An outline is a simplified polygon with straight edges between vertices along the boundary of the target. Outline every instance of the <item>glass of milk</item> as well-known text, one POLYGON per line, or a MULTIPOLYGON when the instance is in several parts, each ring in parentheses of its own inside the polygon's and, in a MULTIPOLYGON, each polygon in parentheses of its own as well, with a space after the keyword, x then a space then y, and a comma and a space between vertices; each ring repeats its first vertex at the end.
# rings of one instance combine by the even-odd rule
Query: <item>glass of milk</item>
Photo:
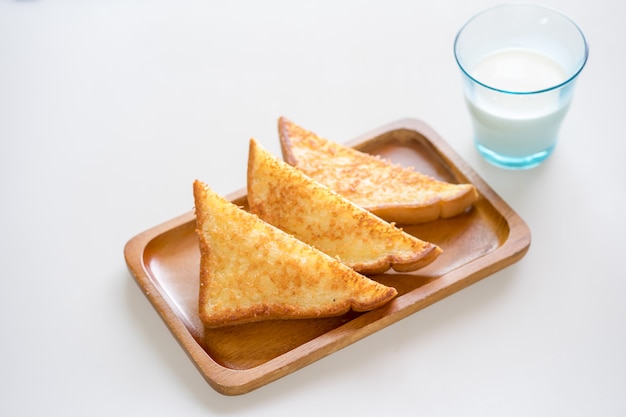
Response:
POLYGON ((526 169, 538 165, 551 154, 556 144, 560 126, 570 106, 577 77, 585 65, 588 55, 588 46, 584 35, 574 22, 560 13, 545 7, 527 4, 512 4, 497 6, 482 12, 470 19, 459 31, 454 42, 454 54, 462 73, 465 99, 472 119, 476 147, 486 160, 497 166, 513 169, 526 169))

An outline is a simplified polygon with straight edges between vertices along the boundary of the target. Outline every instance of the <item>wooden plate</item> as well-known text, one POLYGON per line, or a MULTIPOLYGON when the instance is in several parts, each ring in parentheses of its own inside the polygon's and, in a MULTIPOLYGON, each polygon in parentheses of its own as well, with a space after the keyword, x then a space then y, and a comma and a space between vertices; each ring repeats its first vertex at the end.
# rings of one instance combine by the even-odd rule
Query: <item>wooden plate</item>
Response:
MULTIPOLYGON (((472 182, 481 194, 471 209, 457 217, 404 227, 406 231, 422 239, 436 243, 445 251, 434 263, 414 273, 386 273, 372 277, 397 289, 400 295, 385 306, 367 313, 350 313, 340 317, 324 319, 272 321, 205 330, 197 316, 199 261, 198 243, 195 233, 195 215, 190 212, 139 234, 126 244, 124 252, 129 269, 136 281, 177 340, 210 385, 221 394, 234 395, 246 393, 303 367, 436 302, 521 259, 530 246, 530 232, 525 223, 431 128, 419 120, 408 119, 392 123, 352 141, 349 145, 366 152, 377 154, 449 182, 472 182)), ((246 207, 245 189, 227 196, 236 204, 246 207)))

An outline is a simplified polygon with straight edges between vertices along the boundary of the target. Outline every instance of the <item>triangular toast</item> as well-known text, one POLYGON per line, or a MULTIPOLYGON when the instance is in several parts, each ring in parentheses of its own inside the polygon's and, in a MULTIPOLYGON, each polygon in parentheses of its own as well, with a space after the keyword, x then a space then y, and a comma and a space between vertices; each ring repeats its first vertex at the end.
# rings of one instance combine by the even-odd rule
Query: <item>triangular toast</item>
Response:
POLYGON ((478 195, 474 186, 470 184, 456 184, 440 181, 412 169, 393 164, 388 160, 350 148, 321 137, 313 132, 307 130, 281 116, 278 123, 280 141, 284 160, 355 203, 388 221, 400 224, 414 224, 454 216, 463 212, 477 199, 478 195))
POLYGON ((201 181, 196 180, 193 185, 200 253, 199 317, 207 328, 273 319, 312 318, 341 315, 352 309, 356 311, 367 311, 383 305, 396 296, 397 291, 359 274, 335 259, 261 220, 257 216, 242 209, 217 194, 201 181))
POLYGON ((359 272, 365 274, 381 273, 392 267, 396 270, 405 272, 418 269, 432 262, 442 252, 438 246, 414 237, 353 203, 307 176, 299 170, 278 159, 261 147, 256 140, 250 139, 247 181, 249 209, 265 221, 277 227, 337 259, 359 272))

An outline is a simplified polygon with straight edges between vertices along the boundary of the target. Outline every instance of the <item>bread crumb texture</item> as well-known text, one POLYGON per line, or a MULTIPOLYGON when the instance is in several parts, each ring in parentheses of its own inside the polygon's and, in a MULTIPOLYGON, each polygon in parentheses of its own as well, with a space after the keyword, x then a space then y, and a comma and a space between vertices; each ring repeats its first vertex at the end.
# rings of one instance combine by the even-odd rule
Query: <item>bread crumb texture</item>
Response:
POLYGON ((307 174, 360 206, 371 210, 379 207, 398 206, 426 207, 438 204, 443 206, 441 212, 445 215, 450 211, 450 215, 455 215, 474 201, 478 196, 472 184, 456 184, 438 180, 408 167, 404 167, 376 155, 368 154, 326 139, 282 117, 279 121, 279 130, 284 151, 288 156, 287 161, 307 174), (463 204, 463 207, 456 207, 452 210, 445 209, 445 204, 463 204))
POLYGON ((309 177, 299 170, 276 158, 252 139, 250 149, 250 158, 248 176, 248 200, 251 211, 267 222, 334 257, 338 258, 352 268, 364 273, 371 272, 381 272, 396 264, 411 264, 418 268, 433 260, 441 250, 431 243, 422 241, 374 215, 309 177), (429 256, 423 263, 417 261, 429 256))
POLYGON ((290 318, 308 318, 343 314, 352 308, 357 311, 365 311, 386 303, 397 294, 396 290, 366 278, 334 259, 236 206, 214 192, 204 183, 197 180, 194 184, 194 197, 201 256, 199 307, 200 318, 206 326, 211 327, 269 319, 290 318))

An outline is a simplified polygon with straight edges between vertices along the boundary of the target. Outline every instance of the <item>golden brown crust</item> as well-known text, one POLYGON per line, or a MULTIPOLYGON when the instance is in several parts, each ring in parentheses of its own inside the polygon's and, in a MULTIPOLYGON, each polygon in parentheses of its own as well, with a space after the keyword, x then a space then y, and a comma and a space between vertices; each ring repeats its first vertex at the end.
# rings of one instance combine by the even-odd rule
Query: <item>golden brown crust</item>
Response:
POLYGON ((305 242, 336 258, 357 271, 366 274, 382 273, 391 267, 396 270, 405 272, 418 269, 432 262, 441 253, 441 249, 435 245, 412 236, 353 203, 307 176, 299 170, 276 158, 260 146, 255 140, 251 138, 250 143, 248 170, 248 200, 250 211, 269 223, 305 242))
POLYGON ((411 169, 394 164, 377 156, 361 152, 328 140, 299 126, 282 116, 279 120, 279 133, 284 161, 288 163, 362 207, 391 222, 402 224, 419 223, 457 215, 465 211, 478 197, 475 187, 470 184, 454 184, 440 181, 411 169))
POLYGON ((322 317, 340 315, 352 309, 356 311, 367 311, 378 307, 388 302, 397 294, 396 290, 366 278, 331 257, 264 222, 256 216, 243 210, 215 193, 205 184, 196 180, 193 188, 201 259, 200 265, 199 316, 206 327, 214 327, 275 319, 322 317))

